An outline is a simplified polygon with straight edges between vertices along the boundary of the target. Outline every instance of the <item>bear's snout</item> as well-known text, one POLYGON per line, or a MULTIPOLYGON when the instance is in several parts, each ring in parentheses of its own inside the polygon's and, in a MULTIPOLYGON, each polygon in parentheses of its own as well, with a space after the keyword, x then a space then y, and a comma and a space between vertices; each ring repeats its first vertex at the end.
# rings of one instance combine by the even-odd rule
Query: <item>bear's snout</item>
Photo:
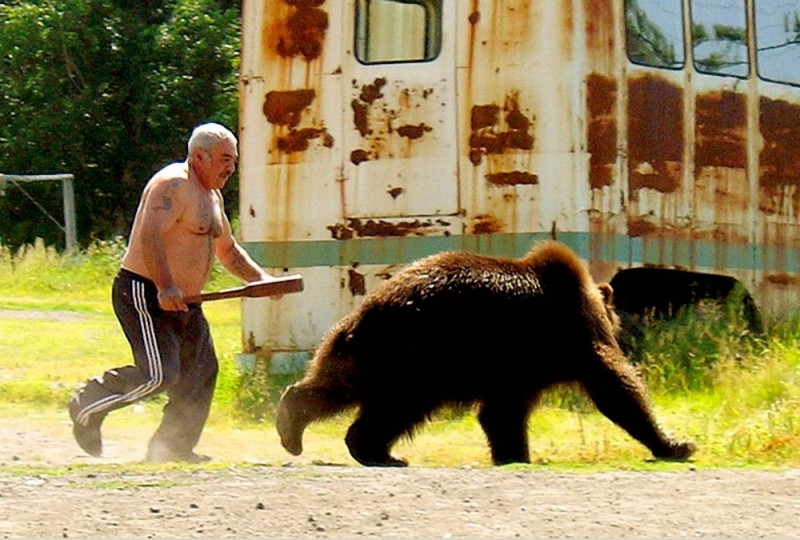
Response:
POLYGON ((303 450, 302 443, 302 429, 298 429, 297 423, 292 417, 291 395, 294 390, 292 386, 284 391, 279 403, 276 418, 276 427, 280 437, 282 446, 291 454, 297 456, 301 454, 303 450))

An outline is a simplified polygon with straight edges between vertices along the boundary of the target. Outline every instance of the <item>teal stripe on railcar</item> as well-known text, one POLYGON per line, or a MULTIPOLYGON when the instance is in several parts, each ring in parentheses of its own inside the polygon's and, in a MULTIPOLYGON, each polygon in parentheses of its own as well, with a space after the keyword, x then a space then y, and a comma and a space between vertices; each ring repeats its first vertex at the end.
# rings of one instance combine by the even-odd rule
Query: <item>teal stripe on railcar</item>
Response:
MULTIPOLYGON (((247 242, 242 245, 260 265, 269 268, 287 268, 324 267, 378 264, 405 264, 426 256, 444 251, 465 251, 497 256, 519 257, 525 254, 535 242, 551 237, 548 232, 532 233, 372 238, 359 239, 273 242, 247 242)), ((624 266, 646 264, 667 264, 688 268, 706 268, 729 271, 762 269, 768 272, 800 273, 800 249, 748 244, 696 240, 637 237, 594 233, 562 232, 557 234, 558 240, 569 246, 581 257, 617 262, 624 266)))
MULTIPOLYGON (((370 238, 339 240, 276 242, 247 242, 242 245, 260 265, 270 268, 292 267, 296 268, 322 266, 349 266, 353 264, 399 264, 408 263, 431 254, 447 251, 466 251, 498 256, 511 256, 516 257, 524 255, 535 241, 550 238, 548 233, 513 234, 370 238)), ((572 245, 566 233, 560 240, 572 247, 580 254, 579 245, 572 245)))

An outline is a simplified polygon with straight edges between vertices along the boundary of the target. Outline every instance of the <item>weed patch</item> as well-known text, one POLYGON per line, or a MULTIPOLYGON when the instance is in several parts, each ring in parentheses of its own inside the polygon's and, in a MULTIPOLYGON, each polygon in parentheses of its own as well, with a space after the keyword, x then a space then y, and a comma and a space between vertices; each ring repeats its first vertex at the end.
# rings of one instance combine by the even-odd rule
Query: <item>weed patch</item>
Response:
MULTIPOLYGON (((699 446, 696 462, 707 466, 800 467, 800 316, 765 321, 766 335, 753 337, 742 322, 712 305, 701 305, 695 310, 682 311, 669 321, 652 321, 643 335, 636 366, 645 379, 658 416, 668 431, 695 441, 699 446)), ((81 252, 61 254, 38 243, 14 253, 0 246, 0 416, 43 415, 62 421, 68 399, 81 381, 131 362, 130 350, 111 309, 110 288, 125 246, 119 239, 98 243, 81 252)), ((598 412, 578 387, 565 386, 546 393, 529 421, 531 456, 539 466, 640 467, 649 454, 598 412)), ((232 299, 204 305, 221 363, 211 421, 214 429, 274 434, 274 408, 283 389, 301 376, 269 374, 264 363, 244 372, 233 359, 241 349, 241 303, 232 299)), ((437 412, 411 443, 401 442, 397 451, 420 465, 475 464, 482 467, 489 462, 484 438, 471 407, 454 407, 437 412)), ((356 411, 308 427, 307 453, 335 463, 347 458, 342 438, 356 411)), ((237 280, 216 266, 208 290, 237 285, 237 280)), ((143 405, 157 419, 164 398, 143 405)))

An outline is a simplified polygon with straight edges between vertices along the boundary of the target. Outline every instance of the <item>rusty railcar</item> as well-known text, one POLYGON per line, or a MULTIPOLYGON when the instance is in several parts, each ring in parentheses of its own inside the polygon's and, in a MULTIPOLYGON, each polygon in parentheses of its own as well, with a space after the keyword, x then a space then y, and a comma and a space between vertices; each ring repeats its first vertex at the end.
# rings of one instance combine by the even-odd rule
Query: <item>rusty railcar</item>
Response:
POLYGON ((635 268, 697 272, 743 283, 762 310, 777 313, 796 307, 800 290, 800 88, 800 1, 764 0, 244 0, 240 87, 241 229, 243 244, 265 268, 303 273, 307 291, 275 301, 245 300, 243 308, 244 353, 270 356, 275 370, 298 368, 328 328, 398 267, 430 253, 452 249, 521 256, 536 239, 554 235, 578 251, 598 279, 609 280, 635 268))

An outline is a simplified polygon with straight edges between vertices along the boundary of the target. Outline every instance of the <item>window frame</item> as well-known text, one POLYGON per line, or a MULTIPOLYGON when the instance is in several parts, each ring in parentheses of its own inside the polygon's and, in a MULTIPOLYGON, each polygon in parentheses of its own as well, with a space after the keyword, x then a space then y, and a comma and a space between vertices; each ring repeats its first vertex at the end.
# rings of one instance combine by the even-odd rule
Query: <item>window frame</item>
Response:
POLYGON ((355 4, 354 17, 353 49, 356 60, 363 65, 374 65, 427 63, 435 61, 441 55, 443 35, 443 2, 453 0, 356 0, 355 4), (369 13, 365 15, 361 11, 368 11, 369 4, 374 1, 393 2, 399 4, 417 5, 423 8, 425 15, 424 53, 422 58, 375 60, 369 60, 365 58, 368 54, 367 50, 370 36, 369 13))
MULTIPOLYGON (((762 49, 759 45, 759 29, 758 25, 759 11, 758 7, 761 0, 754 0, 753 18, 751 24, 754 38, 753 42, 755 49, 755 70, 756 75, 760 80, 771 83, 795 87, 800 87, 800 77, 795 81, 791 81, 783 80, 772 77, 765 76, 762 71, 761 53, 762 49)), ((793 43, 797 43, 800 48, 800 38, 793 43)), ((778 46, 770 46, 763 49, 774 48, 778 46)))
MULTIPOLYGON (((676 52, 680 51, 682 53, 680 59, 674 64, 655 64, 642 61, 631 56, 630 50, 628 45, 630 40, 630 29, 628 22, 629 4, 638 0, 624 0, 623 5, 624 30, 625 34, 625 54, 628 61, 633 64, 656 69, 663 69, 671 71, 681 71, 686 67, 688 55, 685 33, 684 5, 683 0, 674 0, 679 8, 680 24, 680 40, 679 47, 676 48, 676 52)), ((637 4, 640 10, 642 8, 637 4)))
POLYGON ((689 45, 691 52, 691 64, 694 72, 705 75, 720 77, 732 77, 741 80, 745 80, 749 79, 754 70, 750 57, 750 44, 748 37, 753 26, 749 19, 747 8, 747 4, 745 0, 738 0, 741 4, 742 12, 744 16, 744 45, 746 53, 744 63, 746 66, 746 73, 742 75, 734 73, 717 72, 706 69, 700 69, 695 52, 695 25, 694 8, 696 0, 688 0, 688 11, 690 27, 690 33, 691 41, 689 45))

